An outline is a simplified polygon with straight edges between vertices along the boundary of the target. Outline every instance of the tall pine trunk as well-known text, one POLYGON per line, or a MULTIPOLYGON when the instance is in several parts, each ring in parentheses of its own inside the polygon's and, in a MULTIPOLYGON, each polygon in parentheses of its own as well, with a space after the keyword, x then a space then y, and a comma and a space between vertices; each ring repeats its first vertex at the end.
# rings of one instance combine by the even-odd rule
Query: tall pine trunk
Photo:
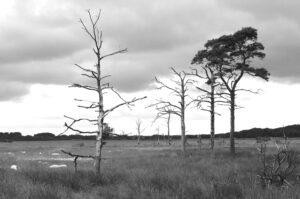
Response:
POLYGON ((214 96, 215 98, 214 94, 215 90, 214 92, 214 85, 212 82, 211 87, 211 113, 210 111, 211 115, 211 150, 214 150, 214 146, 215 134, 215 103, 214 99, 215 101, 214 96))
POLYGON ((233 90, 230 94, 231 101, 230 102, 230 152, 233 154, 235 154, 235 142, 234 138, 235 128, 235 93, 233 90))

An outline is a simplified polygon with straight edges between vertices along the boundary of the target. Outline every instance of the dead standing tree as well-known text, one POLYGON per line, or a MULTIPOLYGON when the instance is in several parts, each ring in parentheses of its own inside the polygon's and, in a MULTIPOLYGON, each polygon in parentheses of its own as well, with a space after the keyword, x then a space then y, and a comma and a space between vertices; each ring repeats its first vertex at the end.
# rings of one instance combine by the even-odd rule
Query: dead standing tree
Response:
MULTIPOLYGON (((187 99, 185 98, 190 97, 187 95, 188 89, 189 91, 188 86, 194 82, 192 80, 187 78, 187 74, 184 72, 178 72, 173 68, 171 68, 172 72, 175 74, 176 80, 171 79, 174 84, 174 86, 170 86, 161 81, 157 78, 155 78, 155 80, 157 84, 157 89, 165 89, 169 91, 174 95, 179 98, 179 101, 176 103, 171 102, 170 100, 166 100, 160 99, 155 103, 150 105, 149 107, 155 107, 157 111, 158 110, 165 110, 172 114, 179 116, 181 121, 181 149, 184 154, 186 148, 185 144, 186 144, 185 132, 186 134, 185 118, 185 114, 186 108, 193 102, 191 99, 191 101, 187 103, 187 99)), ((166 113, 167 112, 162 112, 158 114, 166 113)))
POLYGON ((105 144, 103 135, 104 131, 104 120, 110 113, 119 108, 123 106, 132 106, 134 102, 135 102, 143 99, 147 97, 135 98, 129 101, 122 98, 120 94, 112 87, 110 83, 104 81, 111 75, 103 75, 102 71, 102 67, 101 63, 103 59, 119 54, 127 52, 127 49, 123 49, 107 54, 102 54, 101 50, 103 42, 102 32, 98 28, 98 24, 100 17, 100 12, 94 17, 92 16, 90 11, 88 10, 89 21, 90 23, 90 27, 80 18, 80 22, 84 31, 85 31, 92 41, 94 46, 93 51, 96 57, 96 62, 94 66, 89 68, 83 67, 77 64, 75 65, 82 71, 83 71, 82 75, 90 79, 94 80, 96 86, 78 84, 74 84, 69 87, 81 88, 92 92, 96 94, 97 101, 91 101, 74 99, 77 101, 85 105, 79 105, 78 107, 90 110, 98 114, 97 118, 92 119, 86 118, 82 118, 76 119, 71 117, 65 116, 68 119, 72 121, 69 123, 65 123, 66 130, 64 131, 70 130, 82 134, 96 134, 96 143, 94 160, 95 170, 96 174, 100 175, 100 165, 102 157, 102 149, 104 144, 105 144), (122 102, 105 110, 104 106, 104 94, 109 91, 115 93, 122 101, 122 102), (92 126, 97 126, 97 130, 93 131, 82 131, 75 127, 76 123, 84 122, 90 122, 92 126))
POLYGON ((287 142, 283 143, 283 147, 277 147, 277 151, 272 150, 272 156, 268 158, 267 149, 267 142, 271 139, 261 138, 257 138, 258 144, 261 144, 257 148, 261 157, 260 156, 260 161, 262 165, 262 168, 257 176, 263 188, 269 187, 270 185, 274 185, 278 187, 290 187, 294 184, 298 183, 298 168, 300 164, 299 157, 299 152, 288 148, 287 142))
POLYGON ((140 142, 140 137, 141 135, 145 130, 147 128, 143 128, 142 130, 142 123, 141 119, 138 119, 136 122, 137 136, 137 143, 139 146, 140 142))
POLYGON ((157 136, 157 145, 160 145, 160 128, 158 127, 156 128, 157 136))
POLYGON ((171 116, 174 110, 173 108, 169 106, 170 107, 164 107, 156 106, 155 108, 157 112, 157 114, 153 122, 154 123, 159 119, 165 119, 167 123, 167 132, 168 140, 168 144, 171 145, 170 130, 170 126, 171 116))
POLYGON ((250 66, 251 61, 256 58, 262 59, 265 57, 265 53, 263 53, 264 47, 260 42, 257 42, 257 30, 251 27, 247 27, 240 30, 230 35, 224 35, 216 39, 209 40, 205 45, 207 52, 207 56, 212 63, 212 64, 217 66, 218 73, 218 77, 222 81, 224 89, 227 91, 222 93, 225 100, 229 103, 230 109, 230 150, 233 155, 235 152, 235 144, 234 140, 235 124, 236 96, 238 91, 246 91, 256 93, 248 89, 243 89, 237 87, 241 79, 247 75, 261 78, 267 81, 270 75, 265 68, 255 68, 250 66))
POLYGON ((166 114, 167 114, 166 118, 167 124, 167 132, 168 140, 168 144, 171 145, 170 130, 170 126, 171 116, 173 109, 169 107, 168 109, 167 107, 166 114))
MULTIPOLYGON (((209 85, 209 89, 202 88, 198 86, 196 86, 197 90, 198 90, 204 94, 201 95, 195 99, 194 100, 199 108, 200 108, 200 110, 206 111, 210 113, 210 123, 211 145, 211 150, 214 150, 215 130, 215 115, 220 115, 215 110, 215 106, 220 103, 223 103, 224 101, 220 99, 220 94, 217 90, 217 87, 220 87, 221 83, 217 81, 217 76, 216 74, 217 72, 215 67, 212 67, 208 64, 201 66, 204 75, 199 73, 197 69, 192 69, 193 72, 190 74, 200 79, 202 79, 206 80, 205 85, 209 85)), ((202 64, 206 62, 205 58, 204 57, 207 51, 203 50, 198 52, 192 61, 192 64, 202 64)))

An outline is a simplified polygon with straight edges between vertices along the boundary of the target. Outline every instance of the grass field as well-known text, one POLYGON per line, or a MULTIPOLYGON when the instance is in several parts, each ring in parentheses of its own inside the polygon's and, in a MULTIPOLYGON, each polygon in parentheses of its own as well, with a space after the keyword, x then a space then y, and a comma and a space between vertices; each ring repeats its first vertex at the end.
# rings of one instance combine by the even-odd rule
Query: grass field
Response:
MULTIPOLYGON (((233 157, 229 155, 228 140, 216 140, 216 150, 213 154, 208 148, 208 140, 204 140, 201 149, 195 140, 188 140, 188 152, 183 156, 180 152, 180 142, 176 141, 170 146, 162 140, 158 146, 156 141, 144 141, 138 146, 135 141, 110 141, 105 145, 103 155, 106 159, 102 162, 102 176, 95 177, 92 170, 93 164, 88 160, 79 160, 78 172, 74 175, 73 159, 61 153, 61 149, 83 154, 94 154, 94 141, 57 141, 0 143, 0 198, 20 198, 24 199, 57 198, 96 198, 127 199, 158 198, 162 199, 179 198, 186 199, 211 198, 230 199, 247 198, 260 199, 295 198, 300 198, 300 186, 296 184, 290 188, 270 187, 264 190, 260 185, 256 176, 261 167, 256 147, 256 140, 237 140, 237 155, 233 157), (66 164, 67 168, 48 168, 53 164, 66 164), (13 164, 19 166, 17 171, 10 169, 13 164)), ((291 148, 300 149, 300 140, 291 140, 291 148)), ((270 144, 268 148, 270 155, 274 150, 274 145, 270 144)))

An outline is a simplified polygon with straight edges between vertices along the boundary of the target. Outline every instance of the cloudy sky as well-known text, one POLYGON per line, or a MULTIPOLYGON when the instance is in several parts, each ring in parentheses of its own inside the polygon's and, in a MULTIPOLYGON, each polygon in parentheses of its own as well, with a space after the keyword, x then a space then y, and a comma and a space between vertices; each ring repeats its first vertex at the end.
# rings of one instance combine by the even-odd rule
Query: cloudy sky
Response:
MULTIPOLYGON (((135 122, 139 117, 147 128, 144 134, 153 134, 157 126, 161 126, 161 132, 166 131, 163 123, 150 124, 156 112, 144 108, 159 96, 171 97, 153 90, 152 80, 156 76, 166 80, 170 77, 169 67, 174 67, 179 70, 187 70, 193 57, 198 50, 202 49, 205 42, 209 39, 234 32, 244 27, 252 26, 258 30, 259 41, 265 45, 266 58, 256 64, 268 69, 272 75, 269 82, 247 79, 243 80, 242 86, 263 89, 260 95, 242 94, 238 99, 238 103, 246 108, 237 111, 236 122, 237 130, 259 127, 276 127, 299 123, 300 103, 300 69, 298 65, 300 52, 300 2, 296 0, 285 1, 281 0, 168 0, 91 0, 87 1, 77 0, 0 0, 0 131, 20 131, 27 134, 49 131, 57 134, 63 131, 64 115, 78 117, 90 114, 78 109, 72 99, 90 96, 90 94, 79 90, 68 88, 71 83, 87 81, 74 66, 75 63, 90 67, 94 62, 92 44, 81 28, 78 19, 88 20, 86 10, 91 9, 92 13, 102 10, 100 27, 104 36, 103 53, 128 47, 128 53, 112 57, 104 62, 104 73, 112 75, 111 82, 127 99, 137 96, 149 96, 130 110, 124 108, 114 112, 107 120, 118 134, 122 131, 135 133, 135 122)), ((187 123, 188 133, 209 133, 209 114, 195 109, 188 111, 187 123)), ((221 116, 216 119, 217 133, 229 132, 228 108, 220 108, 221 116)), ((180 133, 178 119, 174 116, 172 124, 172 134, 180 133)), ((109 95, 104 104, 109 107, 118 102, 109 95)))

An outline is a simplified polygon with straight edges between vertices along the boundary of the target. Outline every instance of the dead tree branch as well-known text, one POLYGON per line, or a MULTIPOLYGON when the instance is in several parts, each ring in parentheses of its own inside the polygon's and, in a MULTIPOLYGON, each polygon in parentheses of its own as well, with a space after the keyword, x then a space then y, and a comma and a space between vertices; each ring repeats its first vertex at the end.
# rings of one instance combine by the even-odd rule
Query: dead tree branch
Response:
POLYGON ((76 173, 77 171, 77 162, 78 158, 86 158, 95 159, 95 156, 87 155, 82 155, 76 154, 62 150, 61 151, 61 152, 68 155, 72 157, 74 157, 73 164, 74 162, 74 169, 76 173))

